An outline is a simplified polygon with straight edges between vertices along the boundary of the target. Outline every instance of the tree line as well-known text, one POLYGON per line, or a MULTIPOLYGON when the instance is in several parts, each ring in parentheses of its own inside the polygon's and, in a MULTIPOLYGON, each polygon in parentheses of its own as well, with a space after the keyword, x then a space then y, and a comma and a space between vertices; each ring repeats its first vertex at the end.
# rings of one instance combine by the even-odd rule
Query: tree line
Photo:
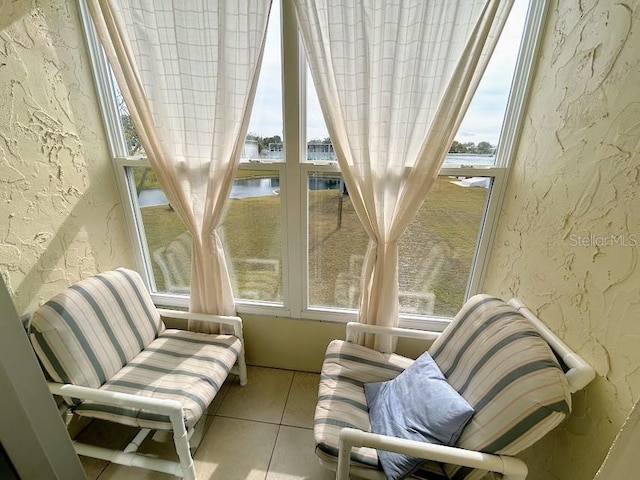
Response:
POLYGON ((484 141, 479 142, 477 145, 473 142, 462 143, 454 140, 450 148, 449 153, 476 154, 485 155, 489 155, 495 153, 495 147, 488 142, 484 141))
MULTIPOLYGON (((482 141, 477 144, 470 142, 462 143, 456 140, 454 140, 448 152, 451 153, 489 155, 495 153, 495 146, 486 141, 482 141)), ((143 153, 143 149, 140 140, 129 115, 121 115, 121 119, 125 138, 131 156, 139 153, 143 153)), ((269 150, 269 143, 282 143, 282 138, 278 135, 263 137, 255 133, 250 132, 245 139, 257 142, 259 154, 264 150, 269 150)), ((308 141, 308 145, 321 144, 331 144, 331 140, 328 136, 324 138, 315 138, 308 141)))
MULTIPOLYGON (((482 141, 477 144, 473 142, 468 142, 462 143, 456 140, 452 144, 448 153, 474 154, 485 155, 490 155, 495 153, 495 146, 486 141, 482 141)), ((249 133, 246 138, 257 142, 259 154, 264 149, 268 149, 270 143, 282 143, 282 138, 278 135, 267 137, 262 137, 255 133, 249 133)), ((324 138, 316 138, 312 139, 307 142, 309 145, 320 144, 331 144, 331 140, 329 136, 324 138)))

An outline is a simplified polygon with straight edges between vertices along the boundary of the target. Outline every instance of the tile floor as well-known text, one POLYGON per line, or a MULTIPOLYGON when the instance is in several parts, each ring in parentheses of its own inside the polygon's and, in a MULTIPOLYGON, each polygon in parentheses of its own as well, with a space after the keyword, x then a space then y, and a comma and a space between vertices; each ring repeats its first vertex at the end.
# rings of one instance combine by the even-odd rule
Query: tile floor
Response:
MULTIPOLYGON (((232 376, 217 395, 207 413, 204 424, 204 436, 199 446, 193 453, 198 480, 327 480, 335 478, 335 474, 321 467, 315 455, 312 427, 319 378, 318 374, 280 370, 260 367, 248 367, 249 383, 241 388, 236 378, 232 376)), ((80 457, 89 480, 127 480, 131 479, 168 480, 176 477, 133 467, 126 467, 91 458, 80 457)), ((88 443, 98 442, 112 448, 122 448, 135 433, 134 429, 94 420, 77 438, 88 443)), ((170 434, 166 434, 168 441, 160 443, 150 436, 140 448, 141 452, 176 458, 170 434)))

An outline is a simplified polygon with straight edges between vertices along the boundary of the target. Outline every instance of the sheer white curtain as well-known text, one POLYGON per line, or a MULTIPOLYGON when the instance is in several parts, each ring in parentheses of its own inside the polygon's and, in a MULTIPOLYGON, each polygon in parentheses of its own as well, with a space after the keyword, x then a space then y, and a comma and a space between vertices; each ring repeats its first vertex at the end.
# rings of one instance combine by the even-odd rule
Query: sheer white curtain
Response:
MULTIPOLYGON (((232 187, 247 129, 261 62, 271 0, 234 1, 104 0, 88 0, 93 20, 153 169, 172 206, 193 236, 190 311, 226 315, 235 314, 235 305, 221 241, 216 232, 232 187)), ((204 323, 189 328, 211 331, 204 323)))
MULTIPOLYGON (((435 179, 484 70, 514 0, 387 0, 294 0, 298 22, 320 103, 347 187, 356 212, 370 238, 363 269, 360 323, 393 326, 398 322, 398 241, 421 205, 435 179)), ((392 351, 391 338, 367 336, 362 343, 382 351, 392 351)))

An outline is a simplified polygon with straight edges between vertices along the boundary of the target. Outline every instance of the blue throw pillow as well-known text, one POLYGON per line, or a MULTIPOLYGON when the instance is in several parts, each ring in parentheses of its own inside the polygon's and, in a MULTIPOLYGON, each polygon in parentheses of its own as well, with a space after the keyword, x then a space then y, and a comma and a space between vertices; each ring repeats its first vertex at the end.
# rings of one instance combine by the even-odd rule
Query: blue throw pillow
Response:
MULTIPOLYGON (((449 384, 431 356, 425 352, 408 368, 391 381, 365 384, 365 390, 369 411, 372 432, 391 436, 443 445, 455 445, 465 426, 474 414, 474 410, 460 394, 449 384)), ((393 480, 402 479, 417 469, 426 460, 392 452, 378 450, 378 456, 382 467, 387 477, 393 480)))

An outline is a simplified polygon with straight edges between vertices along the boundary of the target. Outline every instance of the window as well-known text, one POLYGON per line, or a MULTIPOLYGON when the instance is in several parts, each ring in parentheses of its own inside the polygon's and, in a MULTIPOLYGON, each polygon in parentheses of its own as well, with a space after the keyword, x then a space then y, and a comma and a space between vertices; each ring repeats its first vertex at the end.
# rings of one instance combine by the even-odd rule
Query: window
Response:
MULTIPOLYGON (((291 0, 273 1, 264 54, 253 110, 237 177, 219 235, 224 242, 231 279, 240 312, 245 311, 330 320, 353 319, 360 300, 360 275, 368 238, 353 209, 319 105, 297 33, 291 0)), ((516 2, 495 53, 452 146, 438 180, 400 243, 399 283, 401 312, 404 323, 454 315, 469 295, 477 292, 481 285, 484 264, 498 212, 523 98, 544 8, 536 2, 527 18, 528 1, 516 2), (524 49, 519 47, 524 31, 524 49)), ((186 304, 189 291, 190 237, 164 196, 140 146, 112 76, 92 36, 88 35, 117 171, 126 201, 136 253, 158 302, 170 304, 186 304)))
MULTIPOLYGON (((476 292, 477 286, 471 284, 478 258, 483 255, 481 239, 490 229, 492 219, 486 216, 492 201, 498 197, 506 167, 497 165, 498 147, 527 11, 527 2, 516 2, 492 59, 456 137, 440 177, 406 233, 400 238, 399 287, 401 313, 407 315, 450 317, 456 313, 468 295, 476 292)), ((337 172, 336 159, 312 81, 307 83, 306 118, 308 177, 308 304, 310 308, 324 308, 357 309, 360 297, 360 275, 368 238, 353 209, 339 173, 327 173, 327 167, 337 172), (314 170, 321 165, 329 165, 322 170, 314 170)))
MULTIPOLYGON (((279 175, 277 170, 254 170, 242 169, 234 183, 228 208, 219 234, 226 248, 227 263, 234 291, 239 299, 251 301, 258 300, 282 304, 282 284, 280 239, 281 235, 279 184, 279 175)), ((140 237, 144 240, 156 292, 183 295, 189 294, 191 263, 191 236, 180 219, 170 206, 159 185, 151 168, 146 166, 125 167, 128 185, 135 185, 139 216, 138 227, 140 237)))

